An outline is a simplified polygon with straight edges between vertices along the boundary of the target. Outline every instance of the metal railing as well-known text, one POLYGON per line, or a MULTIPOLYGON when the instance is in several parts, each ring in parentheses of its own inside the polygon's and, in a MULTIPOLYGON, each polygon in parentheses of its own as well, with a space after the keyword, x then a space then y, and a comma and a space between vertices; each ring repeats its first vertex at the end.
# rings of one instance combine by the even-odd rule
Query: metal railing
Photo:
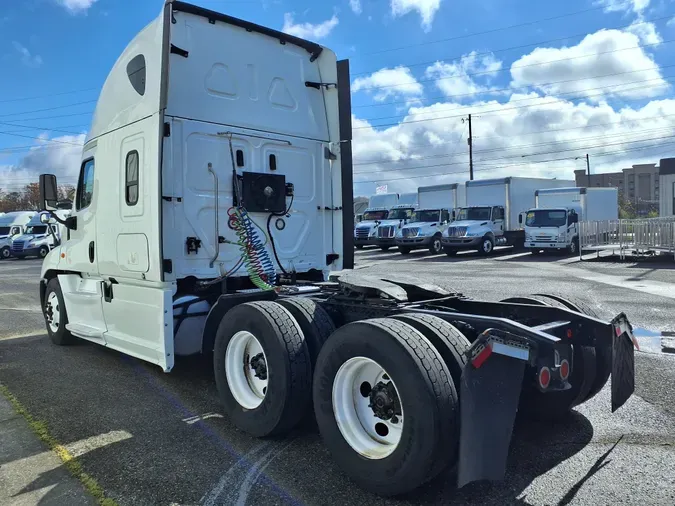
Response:
POLYGON ((647 254, 657 252, 662 252, 675 254, 675 216, 672 217, 579 222, 579 247, 580 259, 584 250, 611 250, 618 251, 622 259, 628 253, 647 254))

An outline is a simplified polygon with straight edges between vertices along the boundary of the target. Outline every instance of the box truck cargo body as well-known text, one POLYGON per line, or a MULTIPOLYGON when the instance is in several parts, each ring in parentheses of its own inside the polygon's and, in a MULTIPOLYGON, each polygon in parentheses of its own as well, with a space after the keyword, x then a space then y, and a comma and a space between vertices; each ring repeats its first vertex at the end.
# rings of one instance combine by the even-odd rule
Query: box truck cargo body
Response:
POLYGON ((402 227, 396 234, 396 244, 401 254, 407 254, 414 249, 428 248, 431 254, 439 254, 442 250, 441 237, 443 232, 452 220, 456 208, 465 205, 465 185, 458 183, 437 185, 418 188, 419 210, 415 212, 409 224, 402 227))
POLYGON ((573 181, 533 178, 508 177, 506 178, 472 181, 466 182, 466 206, 459 210, 455 221, 443 234, 442 242, 446 254, 453 255, 460 250, 477 250, 484 254, 491 254, 495 246, 524 246, 523 214, 534 206, 534 195, 536 190, 546 188, 559 188, 573 186, 573 181))
POLYGON ((525 247, 535 254, 542 250, 568 250, 573 254, 577 254, 579 245, 578 234, 578 221, 602 221, 618 219, 618 190, 614 188, 584 188, 572 187, 555 189, 542 189, 535 192, 535 208, 528 210, 525 221, 525 247))

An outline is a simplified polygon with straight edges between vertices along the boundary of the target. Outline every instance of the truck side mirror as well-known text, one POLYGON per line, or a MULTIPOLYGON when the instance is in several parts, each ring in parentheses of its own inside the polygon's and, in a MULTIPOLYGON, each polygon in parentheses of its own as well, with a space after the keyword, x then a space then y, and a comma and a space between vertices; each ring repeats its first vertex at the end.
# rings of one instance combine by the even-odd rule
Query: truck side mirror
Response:
POLYGON ((40 203, 41 210, 51 210, 56 209, 58 201, 57 182, 56 176, 52 174, 41 174, 39 177, 39 183, 40 203))
POLYGON ((41 223, 46 224, 48 224, 50 220, 50 218, 49 214, 45 213, 44 213, 40 215, 40 219, 41 223))
POLYGON ((523 219, 523 218, 522 214, 519 214, 518 220, 520 225, 521 223, 522 225, 523 219))
POLYGON ((578 216, 576 213, 569 215, 569 223, 572 224, 578 223, 578 216))

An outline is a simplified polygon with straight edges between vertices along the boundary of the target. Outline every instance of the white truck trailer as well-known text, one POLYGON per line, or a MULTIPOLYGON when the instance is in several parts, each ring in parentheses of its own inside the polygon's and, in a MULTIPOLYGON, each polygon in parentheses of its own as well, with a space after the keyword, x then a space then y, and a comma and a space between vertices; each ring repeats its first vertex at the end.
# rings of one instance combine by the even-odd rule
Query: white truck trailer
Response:
POLYGON ((418 188, 419 209, 413 215, 408 225, 401 227, 396 235, 396 244, 401 254, 408 254, 411 250, 427 248, 431 254, 438 254, 442 252, 441 236, 454 218, 455 210, 465 205, 466 198, 465 185, 460 183, 437 185, 418 188))
POLYGON ((61 220, 65 220, 71 211, 58 210, 51 213, 45 212, 35 214, 29 223, 27 224, 23 233, 14 237, 11 246, 11 256, 15 258, 24 258, 32 256, 40 258, 45 258, 50 251, 61 242, 61 227, 54 218, 53 214, 57 215, 61 220))
MULTIPOLYGON (((612 410, 619 408, 634 392, 633 333, 624 313, 607 322, 586 314, 590 310, 571 299, 531 296, 500 302, 478 301, 394 272, 381 276, 342 275, 329 282, 330 271, 353 268, 353 231, 350 86, 348 61, 337 62, 334 52, 311 42, 180 1, 167 1, 161 15, 136 36, 115 64, 103 87, 83 149, 74 209, 63 222, 69 233, 43 260, 39 290, 47 332, 54 345, 67 345, 82 338, 171 371, 177 356, 201 353, 212 355, 218 393, 228 422, 256 437, 288 433, 312 410, 324 442, 341 470, 363 489, 389 496, 411 491, 450 468, 457 468, 458 484, 503 477, 516 413, 558 418, 599 392, 612 374, 612 410)), ((41 206, 49 211, 57 206, 56 176, 40 175, 41 206)))
POLYGON ((569 188, 558 188, 540 189, 535 192, 535 207, 527 211, 525 222, 525 247, 530 250, 532 254, 537 254, 543 250, 566 250, 573 254, 577 254, 579 246, 579 221, 595 221, 618 220, 618 190, 614 188, 597 188, 571 187, 569 188))
POLYGON ((9 212, 0 216, 0 259, 7 259, 11 257, 11 248, 13 239, 18 236, 24 233, 27 225, 36 214, 34 211, 18 211, 16 212, 9 212))
POLYGON ((459 210, 455 221, 444 233, 442 239, 443 249, 448 256, 452 256, 461 250, 477 250, 480 254, 488 255, 493 252, 495 246, 508 246, 523 247, 525 240, 523 214, 534 206, 534 195, 536 190, 547 188, 559 188, 573 186, 575 181, 551 179, 508 177, 495 179, 468 181, 466 185, 466 206, 459 210))
POLYGON ((418 192, 412 193, 402 193, 399 197, 398 203, 390 209, 387 219, 378 222, 373 242, 383 251, 387 251, 391 247, 396 245, 395 238, 397 231, 409 221, 418 206, 418 192))
POLYGON ((399 197, 398 193, 383 193, 374 195, 370 197, 368 206, 363 213, 362 220, 355 226, 353 239, 356 249, 362 249, 365 245, 373 245, 378 223, 388 218, 390 210, 398 204, 399 197))

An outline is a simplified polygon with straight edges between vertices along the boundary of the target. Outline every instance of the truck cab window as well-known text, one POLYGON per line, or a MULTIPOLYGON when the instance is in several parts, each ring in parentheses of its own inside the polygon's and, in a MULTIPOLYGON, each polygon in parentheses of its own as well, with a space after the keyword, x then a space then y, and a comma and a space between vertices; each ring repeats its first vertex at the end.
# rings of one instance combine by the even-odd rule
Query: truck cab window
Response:
POLYGON ((449 214, 448 210, 444 209, 443 209, 441 213, 441 222, 444 222, 449 221, 449 214))
POLYGON ((139 156, 138 151, 135 150, 128 153, 126 159, 126 165, 125 194, 125 198, 127 206, 133 206, 137 204, 139 194, 138 190, 139 180, 139 156))
POLYGON ((90 205, 92 201, 94 188, 94 167, 95 169, 94 159, 89 159, 82 164, 78 185, 76 208, 78 210, 84 209, 90 205))
POLYGON ((493 208, 492 219, 494 221, 504 219, 504 211, 502 207, 495 207, 493 208))

